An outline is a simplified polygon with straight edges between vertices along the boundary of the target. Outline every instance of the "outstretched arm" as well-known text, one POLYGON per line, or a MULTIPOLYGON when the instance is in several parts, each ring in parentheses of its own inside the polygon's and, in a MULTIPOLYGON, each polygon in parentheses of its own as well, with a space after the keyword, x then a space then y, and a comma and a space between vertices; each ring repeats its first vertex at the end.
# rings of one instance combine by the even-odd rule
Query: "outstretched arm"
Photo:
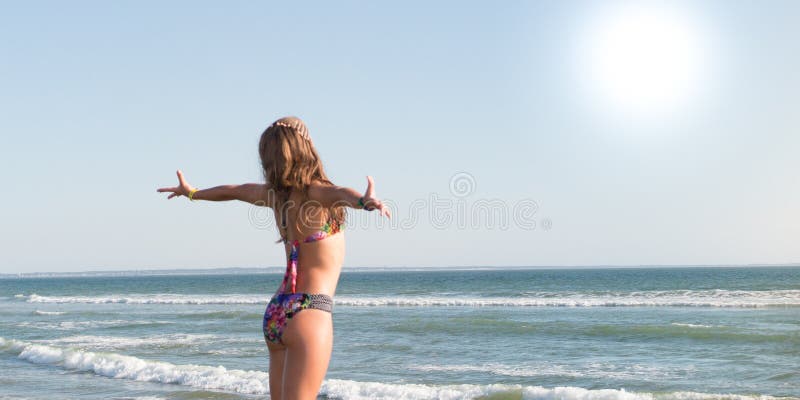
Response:
POLYGON ((326 207, 337 205, 345 206, 358 209, 364 209, 368 211, 377 210, 383 215, 391 218, 391 213, 388 207, 381 202, 375 195, 373 178, 367 175, 367 191, 363 194, 351 188, 332 185, 318 184, 314 184, 309 187, 309 197, 326 207))
POLYGON ((175 187, 168 187, 156 189, 159 192, 169 192, 168 200, 174 197, 182 196, 191 197, 192 200, 223 201, 238 200, 262 206, 271 206, 273 198, 273 193, 268 184, 251 183, 236 185, 223 185, 201 190, 193 187, 187 182, 183 176, 182 172, 178 169, 177 173, 179 185, 175 187))

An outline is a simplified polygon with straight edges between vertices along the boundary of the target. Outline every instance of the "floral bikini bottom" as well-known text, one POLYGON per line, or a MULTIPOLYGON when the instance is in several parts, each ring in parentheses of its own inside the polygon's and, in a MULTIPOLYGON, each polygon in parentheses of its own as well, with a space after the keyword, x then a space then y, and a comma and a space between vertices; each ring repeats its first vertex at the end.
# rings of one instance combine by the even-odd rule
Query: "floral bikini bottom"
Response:
POLYGON ((291 293, 278 293, 272 298, 267 307, 264 315, 263 326, 263 332, 266 341, 274 343, 282 343, 281 339, 288 320, 301 311, 305 309, 317 309, 329 312, 332 312, 333 301, 331 297, 325 294, 291 293))

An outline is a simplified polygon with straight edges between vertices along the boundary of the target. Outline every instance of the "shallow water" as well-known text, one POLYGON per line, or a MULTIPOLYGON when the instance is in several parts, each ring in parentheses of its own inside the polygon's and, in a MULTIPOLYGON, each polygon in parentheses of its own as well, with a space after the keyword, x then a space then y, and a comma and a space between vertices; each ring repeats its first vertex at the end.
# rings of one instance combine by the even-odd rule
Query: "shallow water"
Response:
MULTIPOLYGON (((694 399, 780 397, 800 397, 800 268, 755 267, 751 268, 678 268, 533 270, 344 271, 335 300, 333 358, 319 398, 344 399, 694 399)), ((106 276, 6 277, 0 279, 0 369, 15 372, 0 377, 0 398, 135 398, 222 399, 263 398, 268 395, 267 354, 260 328, 265 304, 280 282, 280 274, 219 274, 142 276, 138 274, 106 276)))

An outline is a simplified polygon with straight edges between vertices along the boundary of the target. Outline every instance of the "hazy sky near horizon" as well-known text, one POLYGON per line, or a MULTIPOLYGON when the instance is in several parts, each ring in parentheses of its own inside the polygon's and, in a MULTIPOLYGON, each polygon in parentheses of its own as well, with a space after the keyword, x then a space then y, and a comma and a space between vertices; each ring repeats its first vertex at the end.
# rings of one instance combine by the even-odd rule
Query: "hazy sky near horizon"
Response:
POLYGON ((290 4, 253 2, 7 2, 0 13, 0 148, 2 189, 0 273, 51 271, 274 266, 286 263, 270 215, 244 204, 167 201, 155 188, 174 185, 178 167, 198 187, 261 181, 256 144, 264 127, 282 115, 303 117, 333 182, 363 190, 367 173, 375 177, 378 194, 395 205, 393 225, 381 224, 375 214, 351 211, 346 266, 528 266, 785 263, 800 262, 800 112, 800 23, 800 1, 555 2, 307 2, 290 4), (491 221, 472 213, 487 206, 497 213, 491 221), (513 212, 505 228, 497 215, 513 212), (658 27, 650 37, 636 32, 658 27))

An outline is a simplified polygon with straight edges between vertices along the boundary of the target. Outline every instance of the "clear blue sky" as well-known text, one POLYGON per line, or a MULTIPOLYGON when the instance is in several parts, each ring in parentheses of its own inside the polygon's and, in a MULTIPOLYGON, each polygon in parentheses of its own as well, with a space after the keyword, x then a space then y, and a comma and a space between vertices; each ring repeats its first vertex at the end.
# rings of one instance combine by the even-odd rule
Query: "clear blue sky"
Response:
POLYGON ((588 26, 623 2, 305 2, 292 4, 253 2, 7 2, 0 13, 0 150, 2 187, 0 272, 273 266, 285 264, 276 231, 253 225, 251 208, 243 204, 168 201, 154 189, 173 184, 178 167, 196 187, 261 180, 256 145, 261 131, 276 117, 295 114, 305 120, 334 183, 362 189, 366 173, 375 176, 378 194, 396 203, 396 218, 406 226, 376 226, 376 216, 352 215, 360 221, 349 229, 346 266, 434 266, 501 265, 527 266, 786 263, 800 261, 800 112, 800 23, 800 2, 661 2, 644 4, 677 9, 696 27, 694 39, 706 45, 694 64, 699 70, 692 91, 668 111, 638 116, 630 110, 613 110, 583 86, 593 67, 577 54, 588 26), (452 200, 450 177, 465 171, 475 179, 474 191, 463 200, 467 207, 482 199, 500 200, 510 207, 528 198, 538 203, 537 228, 436 226, 424 213, 412 224, 410 206, 433 195, 452 200), (553 223, 551 230, 540 229, 545 219, 553 223))

